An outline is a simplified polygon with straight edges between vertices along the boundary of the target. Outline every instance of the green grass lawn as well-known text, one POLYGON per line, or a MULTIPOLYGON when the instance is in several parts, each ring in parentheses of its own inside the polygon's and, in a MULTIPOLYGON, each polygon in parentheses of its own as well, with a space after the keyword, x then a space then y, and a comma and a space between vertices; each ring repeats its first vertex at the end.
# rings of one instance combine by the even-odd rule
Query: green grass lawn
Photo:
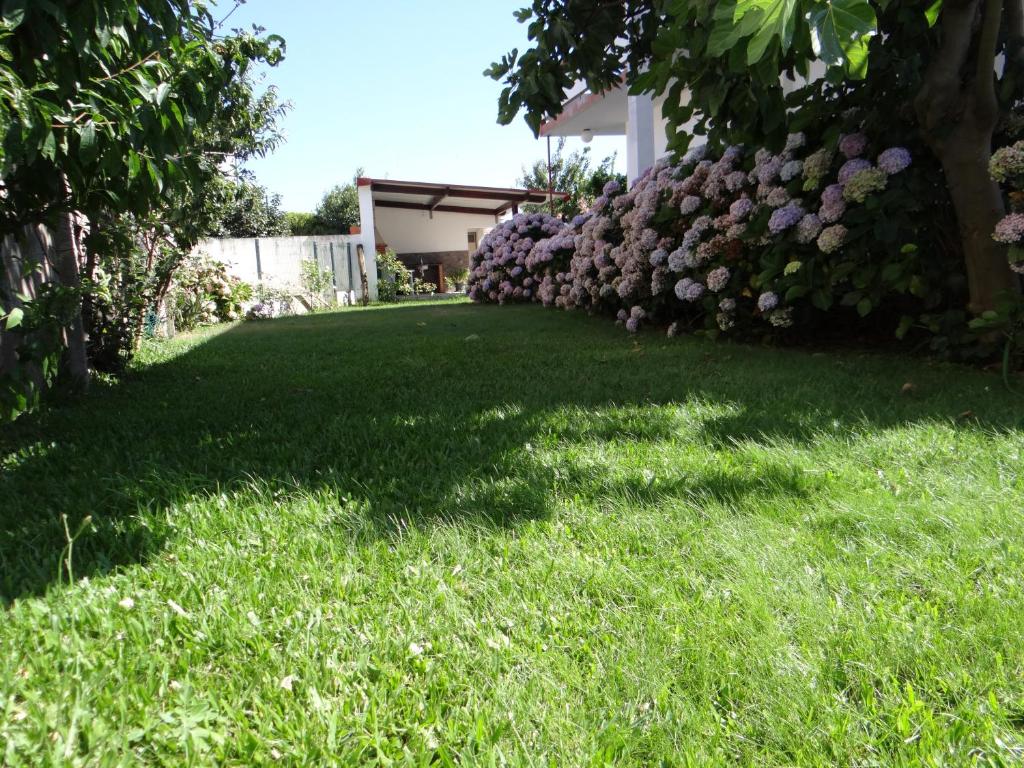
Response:
POLYGON ((449 305, 351 311, 219 329, 151 348, 130 379, 0 432, 0 764, 7 765, 709 765, 775 766, 1014 765, 1024 759, 1024 405, 995 375, 894 357, 779 351, 643 334, 633 339, 605 320, 529 307, 449 305), (61 515, 73 536, 86 516, 93 517, 69 549, 61 515))

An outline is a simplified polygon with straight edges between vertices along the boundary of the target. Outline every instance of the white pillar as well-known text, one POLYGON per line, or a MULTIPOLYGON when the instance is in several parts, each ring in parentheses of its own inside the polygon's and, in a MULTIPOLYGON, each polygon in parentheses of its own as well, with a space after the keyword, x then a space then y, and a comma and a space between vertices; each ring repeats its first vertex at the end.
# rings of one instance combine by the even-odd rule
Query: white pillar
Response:
POLYGON ((375 222, 372 187, 366 185, 358 187, 358 192, 360 212, 360 224, 361 232, 359 239, 364 248, 365 258, 365 266, 370 297, 373 302, 378 299, 377 286, 378 280, 376 262, 376 249, 375 222))
POLYGON ((627 179, 630 184, 655 163, 654 118, 653 102, 649 95, 628 95, 627 134, 627 179))

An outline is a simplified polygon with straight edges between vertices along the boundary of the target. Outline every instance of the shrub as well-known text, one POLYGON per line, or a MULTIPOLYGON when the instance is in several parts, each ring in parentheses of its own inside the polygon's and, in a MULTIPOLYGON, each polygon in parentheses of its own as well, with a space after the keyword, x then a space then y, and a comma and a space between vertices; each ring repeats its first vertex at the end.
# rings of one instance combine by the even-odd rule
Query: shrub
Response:
POLYGON ((300 269, 300 278, 304 292, 309 303, 311 310, 323 309, 334 304, 333 281, 333 276, 330 270, 323 268, 316 259, 307 259, 302 262, 300 269))
POLYGON ((413 285, 415 294, 434 294, 437 290, 437 285, 433 283, 420 278, 416 278, 413 285))
MULTIPOLYGON (((1024 274, 1024 140, 993 152, 989 167, 992 178, 1008 187, 1009 213, 998 222, 992 235, 994 240, 1007 246, 1007 255, 1010 269, 1017 274, 1024 274)), ((1013 356, 1020 358, 1024 352, 1024 299, 1019 295, 1002 296, 994 310, 987 311, 970 322, 972 329, 988 336, 1001 338, 1005 341, 1003 359, 1005 371, 1010 368, 1013 356)))
POLYGON ((941 245, 941 233, 918 225, 924 211, 939 205, 933 167, 916 168, 906 148, 872 146, 866 135, 852 133, 811 151, 803 134, 791 135, 782 153, 729 147, 712 158, 703 147, 675 163, 662 159, 627 191, 611 181, 588 213, 565 225, 541 214, 517 216, 488 233, 472 260, 470 296, 478 302, 532 301, 614 315, 633 332, 649 321, 707 333, 790 338, 886 330, 902 337, 914 326, 927 326, 940 335, 948 306, 963 306, 964 279, 961 259, 941 245))
POLYGON ((379 255, 377 259, 378 277, 378 297, 381 302, 390 303, 397 302, 399 294, 408 294, 411 290, 411 273, 399 259, 393 250, 389 249, 383 254, 379 255))
POLYGON ((169 296, 174 311, 175 327, 179 330, 188 331, 200 326, 241 319, 243 315, 242 304, 252 298, 252 287, 229 274, 225 264, 212 260, 204 254, 189 256, 177 272, 169 296))

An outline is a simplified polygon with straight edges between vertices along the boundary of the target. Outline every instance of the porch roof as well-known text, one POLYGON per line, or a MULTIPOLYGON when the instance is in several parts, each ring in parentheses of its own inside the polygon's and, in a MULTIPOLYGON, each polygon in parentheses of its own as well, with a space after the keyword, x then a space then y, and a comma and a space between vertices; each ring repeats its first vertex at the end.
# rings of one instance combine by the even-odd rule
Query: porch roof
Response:
POLYGON ((568 98, 558 116, 543 123, 539 129, 540 136, 581 136, 584 130, 590 130, 594 136, 625 136, 627 131, 628 95, 627 87, 623 85, 601 93, 594 93, 584 90, 568 98))
MULTIPOLYGON (((548 191, 403 181, 386 179, 360 178, 356 181, 359 187, 371 187, 373 203, 378 207, 439 212, 500 216, 524 203, 546 203, 550 197, 548 191)), ((553 192, 555 199, 567 197, 565 193, 553 192)))

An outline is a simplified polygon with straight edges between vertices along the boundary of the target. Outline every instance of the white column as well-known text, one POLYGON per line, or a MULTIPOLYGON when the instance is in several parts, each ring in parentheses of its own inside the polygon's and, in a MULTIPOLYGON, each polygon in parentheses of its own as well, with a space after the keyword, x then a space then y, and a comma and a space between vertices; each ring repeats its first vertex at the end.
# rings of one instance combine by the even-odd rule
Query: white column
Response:
POLYGON ((655 163, 654 118, 653 102, 649 95, 628 95, 627 134, 627 178, 630 184, 655 163))
POLYGON ((374 206, 371 186, 367 185, 358 187, 361 232, 359 239, 364 248, 365 256, 365 266, 371 300, 376 301, 378 297, 377 288, 376 246, 374 206))

